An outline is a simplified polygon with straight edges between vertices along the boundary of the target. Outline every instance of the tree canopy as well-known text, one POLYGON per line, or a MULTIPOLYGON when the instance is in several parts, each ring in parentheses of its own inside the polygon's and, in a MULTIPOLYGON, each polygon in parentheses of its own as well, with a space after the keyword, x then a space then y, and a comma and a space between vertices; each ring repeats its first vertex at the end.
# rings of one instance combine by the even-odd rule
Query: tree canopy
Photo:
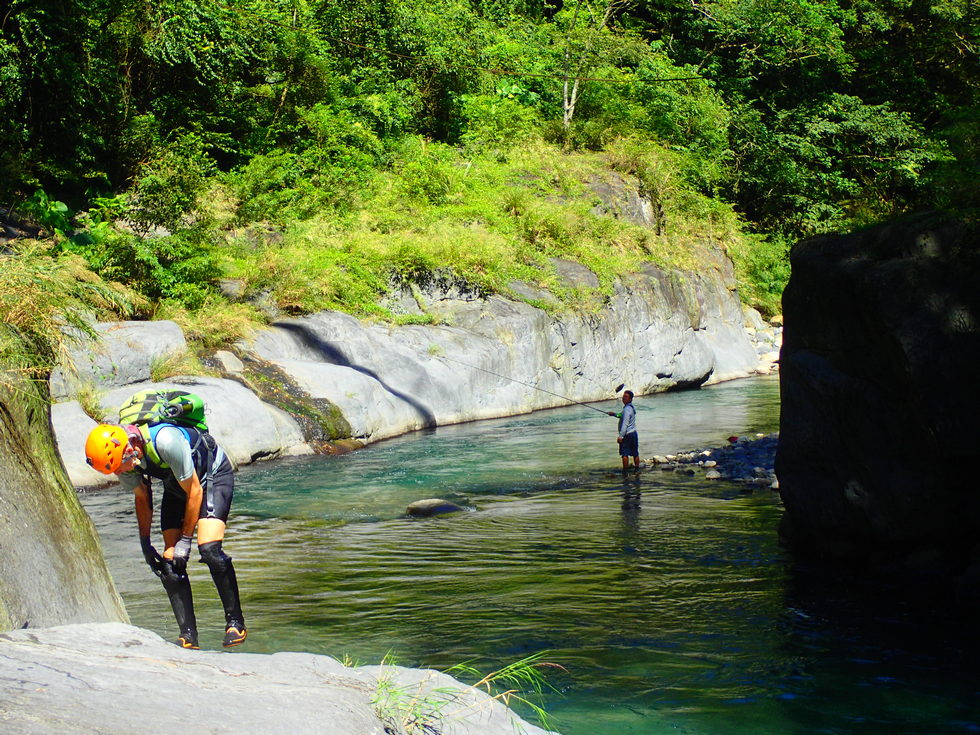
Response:
MULTIPOLYGON (((659 146, 692 192, 732 204, 749 230, 785 243, 812 234, 859 226, 908 211, 939 206, 972 216, 980 204, 974 180, 980 145, 980 6, 972 0, 322 0, 0 0, 0 204, 62 227, 65 213, 85 211, 89 229, 123 213, 139 231, 181 227, 212 180, 220 179, 233 189, 237 222, 347 212, 380 170, 408 171, 421 164, 404 155, 420 139, 470 154, 504 158, 511 149, 544 139, 568 152, 602 150, 622 139, 659 146)), ((170 252, 130 258, 139 272, 189 259, 188 270, 206 265, 207 257, 185 241, 170 252)), ((438 167, 413 180, 430 197, 440 197, 438 167)))

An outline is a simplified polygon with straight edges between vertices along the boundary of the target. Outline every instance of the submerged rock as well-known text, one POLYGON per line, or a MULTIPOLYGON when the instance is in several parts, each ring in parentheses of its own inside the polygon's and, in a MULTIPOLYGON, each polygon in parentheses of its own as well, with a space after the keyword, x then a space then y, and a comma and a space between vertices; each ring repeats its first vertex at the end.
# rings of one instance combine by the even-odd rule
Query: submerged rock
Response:
POLYGON ((462 511, 463 508, 447 500, 436 498, 417 500, 407 507, 407 514, 416 517, 428 517, 462 511))

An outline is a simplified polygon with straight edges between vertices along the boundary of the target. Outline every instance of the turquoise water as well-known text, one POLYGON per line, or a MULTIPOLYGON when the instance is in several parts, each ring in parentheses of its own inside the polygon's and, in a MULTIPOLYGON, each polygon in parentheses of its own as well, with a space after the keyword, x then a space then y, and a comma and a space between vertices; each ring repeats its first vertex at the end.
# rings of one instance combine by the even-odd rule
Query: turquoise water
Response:
MULTIPOLYGON (((899 591, 828 578, 793 564, 776 543, 779 497, 768 491, 745 494, 736 486, 653 469, 626 481, 618 473, 614 419, 581 405, 517 417, 442 428, 392 440, 344 456, 289 459, 245 468, 240 474, 226 547, 236 560, 250 632, 244 651, 306 650, 373 664, 391 653, 401 665, 446 668, 464 661, 485 673, 539 651, 564 669, 552 669, 548 679, 558 690, 543 699, 555 727, 567 735, 793 733, 980 733, 980 680, 972 669, 979 648, 976 622, 930 600, 906 600, 899 591), (429 496, 453 500, 467 511, 430 520, 403 517, 407 503, 429 496)), ((775 378, 737 381, 697 391, 636 399, 642 456, 723 444, 727 435, 774 431, 778 424, 778 385, 775 378)), ((109 565, 134 623, 172 639, 175 633, 164 593, 141 562, 130 498, 110 489, 82 497, 104 540, 109 565)), ((205 568, 191 570, 204 647, 219 647, 223 620, 205 568)))

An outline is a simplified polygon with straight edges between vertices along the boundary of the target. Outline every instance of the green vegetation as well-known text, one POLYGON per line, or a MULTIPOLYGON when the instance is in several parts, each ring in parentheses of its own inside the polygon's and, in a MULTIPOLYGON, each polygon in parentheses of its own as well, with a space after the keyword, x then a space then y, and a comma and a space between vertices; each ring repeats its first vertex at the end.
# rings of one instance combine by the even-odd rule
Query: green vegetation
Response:
POLYGON ((108 418, 106 410, 103 408, 102 403, 104 396, 104 391, 100 389, 91 381, 83 381, 76 386, 75 390, 75 394, 83 412, 98 423, 105 423, 108 418))
POLYGON ((153 360, 150 366, 150 379, 155 382, 162 382, 173 376, 184 375, 213 375, 214 371, 203 365, 196 355, 186 349, 179 352, 174 352, 153 360))
POLYGON ((467 717, 478 716, 481 710, 495 700, 509 706, 519 705, 529 710, 544 729, 552 730, 553 724, 547 713, 538 703, 545 689, 556 691, 547 681, 544 669, 564 669, 560 665, 543 661, 548 652, 539 652, 485 675, 465 663, 454 666, 445 672, 455 677, 465 676, 476 681, 466 689, 433 687, 430 677, 411 684, 397 684, 392 671, 385 671, 383 667, 396 665, 391 655, 386 655, 381 664, 382 669, 372 701, 375 711, 389 732, 401 735, 436 735, 450 731, 454 722, 467 717), (489 699, 476 701, 466 695, 475 690, 485 691, 489 699))
POLYGON ((6 255, 0 255, 0 365, 3 369, 0 382, 9 386, 24 380, 46 382, 50 369, 59 364, 72 368, 70 347, 75 343, 87 339, 97 340, 98 336, 87 317, 94 311, 119 315, 130 312, 132 301, 125 290, 105 283, 86 268, 84 262, 76 256, 52 257, 34 245, 29 244, 6 255))
POLYGON ((744 299, 772 314, 788 274, 787 247, 800 237, 863 226, 909 211, 939 207, 973 219, 980 204, 973 179, 980 153, 980 23, 971 0, 657 0, 636 4, 618 0, 312 0, 165 0, 150 4, 121 0, 72 0, 56 5, 8 0, 0 29, 0 203, 12 217, 43 227, 48 258, 77 254, 103 279, 124 284, 145 298, 142 316, 173 315, 201 345, 227 344, 273 314, 332 308, 394 321, 431 319, 390 314, 381 297, 395 285, 438 281, 480 292, 506 292, 516 279, 550 290, 558 302, 601 303, 615 279, 648 260, 666 267, 700 268, 694 245, 704 241, 725 248, 736 262, 744 299), (594 214, 593 185, 618 174, 636 182, 652 205, 652 229, 594 214), (597 273, 601 286, 593 293, 564 293, 548 259, 576 259, 597 273), (233 279, 240 293, 230 300, 217 289, 220 279, 233 279))

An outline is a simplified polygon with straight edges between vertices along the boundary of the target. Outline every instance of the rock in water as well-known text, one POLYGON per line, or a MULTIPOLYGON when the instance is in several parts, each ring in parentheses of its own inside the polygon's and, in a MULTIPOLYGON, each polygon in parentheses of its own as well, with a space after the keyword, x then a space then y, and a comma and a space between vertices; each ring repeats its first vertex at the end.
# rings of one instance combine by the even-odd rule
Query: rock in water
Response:
POLYGON ((415 501, 408 506, 407 511, 408 515, 416 517, 428 517, 461 511, 464 509, 447 500, 436 498, 432 498, 415 501))

